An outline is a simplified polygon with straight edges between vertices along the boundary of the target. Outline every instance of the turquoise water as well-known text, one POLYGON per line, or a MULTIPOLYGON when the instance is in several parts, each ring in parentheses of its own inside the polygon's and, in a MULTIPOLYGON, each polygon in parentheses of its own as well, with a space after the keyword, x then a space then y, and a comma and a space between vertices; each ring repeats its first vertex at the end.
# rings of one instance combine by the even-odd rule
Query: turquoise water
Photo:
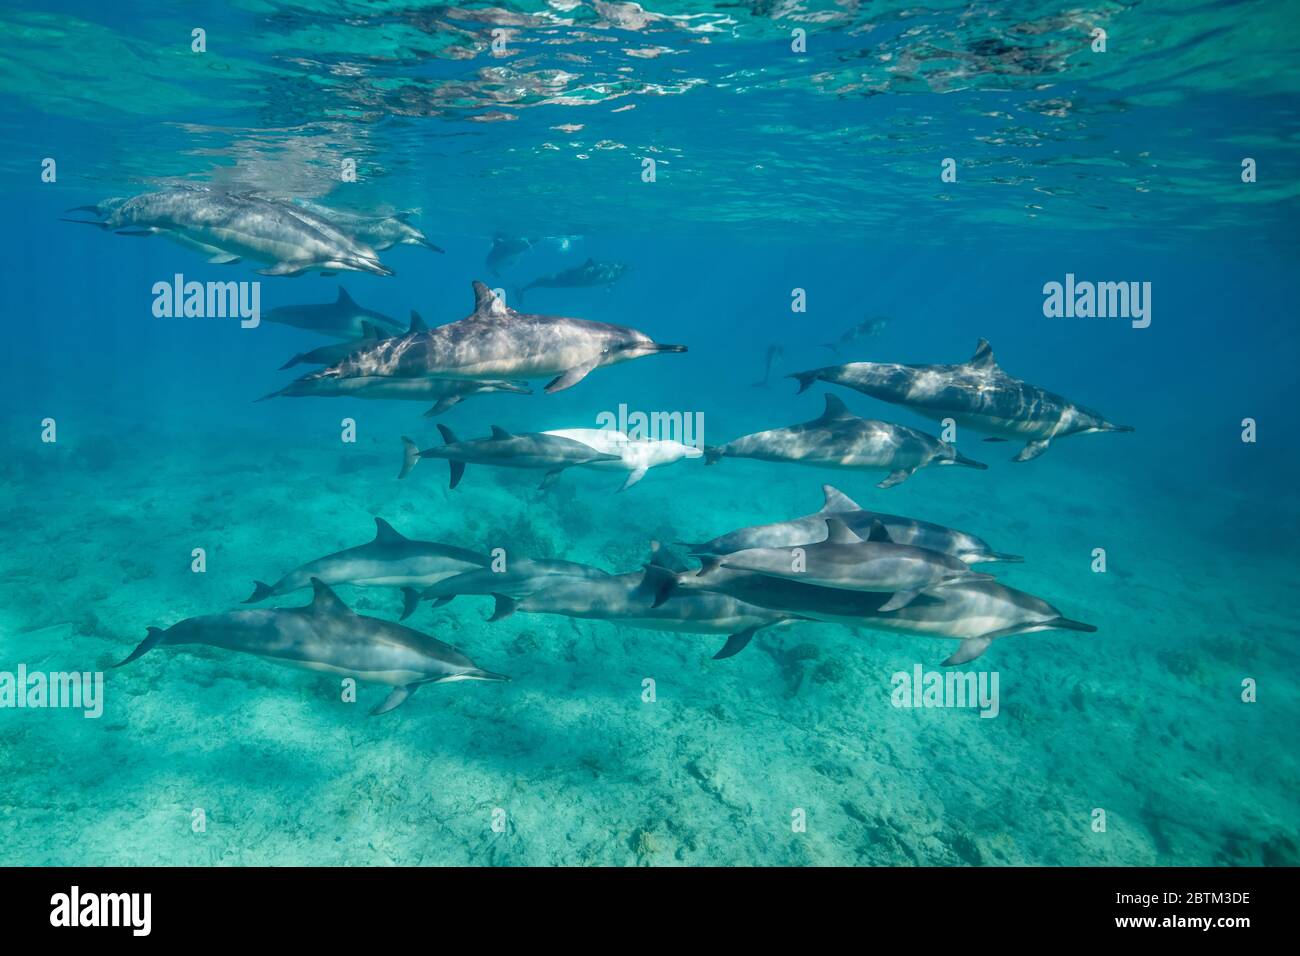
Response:
MULTIPOLYGON (((1296 4, 933 4, 607 4, 576 1, 418 8, 402 4, 240 2, 163 12, 146 5, 10 4, 0 15, 4 250, 0 590, 0 671, 105 671, 102 717, 70 709, 0 709, 0 864, 1296 864, 1297 850, 1297 455, 1295 434, 1296 4), (486 596, 420 608, 408 622, 512 680, 427 686, 390 715, 365 716, 388 689, 362 683, 357 705, 341 703, 339 678, 212 648, 165 648, 111 671, 154 627, 239 607, 253 583, 372 537, 376 515, 411 537, 632 572, 659 542, 691 541, 816 511, 826 482, 868 507, 964 529, 1026 562, 976 566, 1098 628, 1007 636, 963 670, 999 674, 1000 713, 893 707, 892 675, 940 668, 956 641, 811 622, 766 629, 737 657, 711 660, 724 638, 523 612, 492 623, 486 596), (1030 463, 959 428, 959 447, 989 469, 925 468, 896 488, 876 489, 882 474, 735 459, 665 465, 622 494, 619 474, 574 468, 541 493, 537 474, 472 465, 455 491, 436 460, 398 482, 402 435, 436 446, 435 421, 463 436, 593 426, 618 408, 702 414, 707 445, 816 417, 831 392, 855 413, 938 433, 935 422, 846 389, 819 384, 800 396, 786 374, 843 360, 962 363, 984 337, 1005 369, 1135 427, 1135 433, 1067 436, 1030 463), (528 309, 628 325, 690 349, 601 369, 562 393, 478 396, 431 420, 420 403, 327 398, 253 400, 291 381, 284 360, 330 340, 280 325, 152 315, 157 281, 260 280, 262 309, 333 300, 340 285, 368 309, 441 324, 470 314, 474 279, 513 289, 590 257, 633 267, 609 288, 534 289, 528 309), (445 255, 405 245, 378 254, 397 275, 263 277, 155 237, 127 237, 58 221, 68 208, 184 184, 271 192, 356 211, 405 210, 445 255), (1151 282, 1152 321, 1043 317, 1043 286, 1070 273, 1087 280, 1151 282), (484 264, 494 235, 572 237, 525 254, 498 280, 484 264), (833 354, 820 346, 872 315, 885 327, 833 354), (783 347, 768 388, 754 388, 771 344, 783 347), (356 159, 358 182, 339 182, 342 160, 356 159), (807 30, 807 53, 790 52, 792 29, 807 30), (506 55, 491 55, 492 30, 505 28, 506 55), (1244 157, 1258 161, 1258 182, 1241 182, 1244 157), (1106 53, 1089 48, 1093 27, 1107 30, 1106 53), (193 28, 206 29, 207 53, 191 52, 193 28)), ((396 620, 403 602, 395 588, 336 588, 358 613, 396 620)))

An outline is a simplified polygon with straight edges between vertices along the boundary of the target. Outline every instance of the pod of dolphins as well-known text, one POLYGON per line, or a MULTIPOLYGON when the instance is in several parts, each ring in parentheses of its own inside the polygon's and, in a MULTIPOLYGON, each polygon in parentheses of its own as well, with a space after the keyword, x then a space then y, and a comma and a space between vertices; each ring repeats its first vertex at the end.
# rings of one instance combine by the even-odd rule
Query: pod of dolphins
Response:
MULTIPOLYGON (((479 667, 460 651, 410 627, 354 613, 330 589, 340 584, 401 589, 404 621, 426 600, 438 607, 463 594, 493 597, 492 622, 518 612, 620 622, 626 626, 727 636, 716 660, 739 653, 761 629, 805 620, 954 639, 960 644, 944 663, 951 666, 977 659, 995 638, 1054 629, 1096 631, 1033 595, 1000 584, 971 564, 1023 560, 997 551, 969 533, 914 519, 865 509, 828 485, 822 509, 803 518, 740 529, 684 547, 699 567, 656 544, 645 566, 619 575, 570 561, 511 557, 501 569, 484 554, 455 546, 406 538, 378 517, 375 540, 301 565, 272 584, 258 582, 248 604, 312 588, 312 601, 301 607, 239 610, 187 619, 165 629, 155 628, 118 667, 161 645, 208 644, 391 687, 373 713, 392 711, 424 683, 509 679, 479 667)), ((335 302, 272 308, 265 319, 318 332, 338 341, 295 354, 281 367, 322 366, 264 397, 340 396, 432 402, 425 416, 441 414, 470 396, 494 392, 532 393, 528 381, 546 379, 545 393, 573 388, 594 370, 655 354, 687 351, 625 326, 515 310, 482 282, 473 282, 474 310, 463 319, 431 328, 413 311, 408 325, 360 306, 341 287, 335 302)), ((827 393, 823 413, 812 421, 756 432, 703 450, 673 441, 640 439, 613 429, 573 428, 514 434, 496 425, 486 437, 463 439, 440 423, 443 444, 422 449, 405 436, 401 479, 423 458, 445 458, 454 490, 470 463, 540 471, 545 489, 571 466, 627 472, 621 491, 638 483, 651 467, 702 456, 710 466, 728 457, 884 472, 878 488, 894 487, 929 465, 988 468, 923 430, 854 415, 837 396, 827 393)), ((212 263, 263 262, 262 274, 277 276, 354 271, 393 275, 375 253, 401 243, 439 250, 403 215, 346 213, 311 202, 189 187, 77 207, 98 217, 74 220, 126 235, 161 235, 204 253, 212 263)), ((801 393, 820 380, 983 433, 988 441, 1025 440, 1014 462, 1040 456, 1054 439, 1076 434, 1133 431, 1050 391, 1011 376, 1000 368, 983 339, 970 360, 953 366, 857 362, 794 373, 801 393)), ((609 285, 627 268, 588 259, 584 265, 535 280, 521 289, 609 285)), ((514 240, 498 235, 486 262, 494 275, 535 245, 555 240, 514 240)), ((833 348, 876 331, 874 326, 829 344, 833 348)))

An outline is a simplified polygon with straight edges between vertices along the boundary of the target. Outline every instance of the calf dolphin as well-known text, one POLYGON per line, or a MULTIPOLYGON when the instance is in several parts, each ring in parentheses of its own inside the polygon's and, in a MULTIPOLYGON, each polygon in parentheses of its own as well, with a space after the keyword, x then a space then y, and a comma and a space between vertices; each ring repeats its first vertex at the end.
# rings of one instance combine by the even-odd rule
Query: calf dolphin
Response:
POLYGON ((367 324, 388 337, 399 336, 407 332, 396 319, 358 305, 341 285, 335 302, 302 305, 280 306, 270 310, 262 316, 265 321, 287 325, 342 339, 355 340, 364 338, 367 324))
POLYGON ((330 208, 308 200, 298 199, 295 203, 313 213, 333 222, 350 235, 378 251, 384 251, 398 244, 419 245, 439 253, 444 253, 443 249, 429 241, 423 232, 410 222, 411 213, 401 212, 392 215, 368 214, 330 208))
POLYGON ((564 580, 519 599, 499 594, 493 619, 498 620, 516 611, 561 615, 571 617, 619 622, 630 626, 661 630, 730 635, 713 659, 730 657, 744 648, 759 629, 796 620, 797 616, 748 604, 728 595, 710 592, 675 593, 656 604, 660 578, 671 573, 652 565, 641 571, 611 576, 602 580, 564 580))
POLYGON ((314 578, 329 584, 406 588, 424 588, 452 575, 487 565, 489 560, 486 556, 459 547, 406 538, 381 518, 375 517, 376 537, 366 544, 336 552, 301 566, 287 573, 272 585, 256 580, 253 594, 243 603, 254 603, 308 586, 314 578))
POLYGON ((996 552, 982 539, 966 532, 925 521, 864 509, 842 492, 829 485, 823 485, 824 503, 820 511, 798 519, 739 529, 706 541, 685 544, 692 555, 724 555, 751 548, 790 547, 826 540, 826 516, 833 515, 855 532, 862 533, 869 530, 873 522, 879 521, 893 541, 955 556, 968 564, 984 562, 1020 562, 1024 559, 1017 555, 996 552))
POLYGON ((988 341, 981 339, 971 360, 961 365, 907 365, 887 363, 859 362, 795 373, 800 393, 818 380, 846 386, 883 401, 903 405, 936 419, 951 418, 959 424, 995 437, 985 440, 1028 439, 1013 461, 1029 461, 1045 452, 1053 438, 1082 433, 1134 431, 1132 426, 1111 424, 1098 413, 1045 389, 1011 377, 998 366, 988 341))
POLYGON ((96 221, 78 220, 126 235, 161 235, 207 254, 212 263, 232 263, 244 258, 272 264, 257 271, 264 275, 298 275, 314 269, 325 272, 358 271, 391 277, 394 273, 380 263, 374 250, 342 232, 327 220, 292 204, 276 202, 252 195, 205 189, 171 189, 77 209, 96 212, 102 218, 96 221))
POLYGON ((899 609, 870 615, 861 622, 866 627, 958 639, 962 642, 954 654, 944 661, 945 665, 962 664, 979 657, 994 639, 1014 634, 1022 634, 1054 629, 1095 632, 1095 626, 1065 618, 1058 609, 1036 596, 990 581, 958 582, 934 591, 924 592, 919 599, 899 609))
POLYGON ((419 595, 419 599, 432 601, 434 607, 441 607, 460 595, 493 595, 498 594, 517 599, 562 582, 600 580, 610 577, 609 573, 601 569, 575 562, 556 560, 513 559, 508 561, 504 570, 498 571, 490 567, 471 570, 445 579, 425 589, 419 595))
POLYGON ((335 377, 380 376, 479 379, 526 379, 555 375, 545 388, 548 393, 573 387, 594 369, 661 352, 686 352, 686 346, 657 344, 640 331, 626 327, 559 316, 527 314, 510 309, 486 285, 474 281, 475 310, 469 317, 419 333, 389 340, 349 357, 326 372, 335 377))
POLYGON ((672 440, 632 439, 625 433, 615 429, 601 428, 553 429, 543 433, 579 441, 601 452, 616 456, 618 460, 597 461, 590 464, 592 468, 610 470, 626 470, 629 475, 617 491, 623 491, 637 484, 651 467, 670 464, 683 459, 701 458, 703 453, 700 449, 672 440))
POLYGON ((864 319, 856 325, 848 329, 833 341, 820 344, 834 353, 838 353, 841 346, 846 346, 863 339, 878 336, 884 331, 888 324, 888 319, 880 317, 869 317, 864 319))
POLYGON ((450 466, 450 488, 457 488, 468 463, 485 464, 524 469, 540 469, 546 472, 540 487, 548 488, 565 468, 601 461, 617 461, 619 456, 601 452, 581 442, 542 433, 511 434, 498 426, 492 426, 490 437, 463 441, 459 440, 448 426, 439 424, 438 428, 445 442, 443 446, 421 450, 411 439, 403 436, 405 455, 398 478, 404 478, 421 458, 445 458, 450 466))
POLYGON ((892 542, 881 522, 875 521, 865 537, 859 537, 834 515, 825 518, 827 534, 823 541, 787 548, 756 548, 739 551, 717 558, 723 568, 754 572, 831 588, 876 592, 895 592, 892 598, 880 607, 880 611, 891 611, 905 606, 917 597, 920 591, 940 588, 964 581, 991 580, 991 576, 971 571, 964 562, 947 554, 892 542))
POLYGON ((433 405, 424 413, 425 417, 435 416, 443 413, 466 399, 475 395, 497 392, 532 394, 532 390, 523 384, 509 381, 402 378, 376 376, 351 378, 335 378, 316 372, 301 377, 288 385, 257 400, 261 401, 275 397, 345 397, 369 400, 397 400, 434 401, 433 405))
POLYGON ((613 284, 630 270, 626 264, 611 262, 599 262, 589 257, 583 264, 559 272, 538 277, 516 291, 515 297, 521 304, 525 293, 535 288, 586 288, 613 284))
POLYGON ((394 687, 386 699, 370 712, 375 716, 395 709, 423 684, 468 680, 505 681, 509 678, 482 669, 454 647, 400 624, 354 613, 318 578, 312 578, 313 601, 304 607, 242 610, 185 619, 165 629, 150 626, 146 639, 115 668, 130 663, 159 645, 201 644, 266 657, 311 670, 347 676, 394 687))
POLYGON ((882 469, 890 473, 876 487, 887 488, 903 482, 917 470, 930 464, 947 465, 956 464, 979 469, 988 467, 961 454, 951 445, 920 431, 887 422, 859 418, 851 413, 840 399, 828 394, 823 415, 809 422, 747 435, 718 447, 705 447, 706 464, 712 464, 724 457, 752 458, 757 460, 791 462, 824 467, 882 469))

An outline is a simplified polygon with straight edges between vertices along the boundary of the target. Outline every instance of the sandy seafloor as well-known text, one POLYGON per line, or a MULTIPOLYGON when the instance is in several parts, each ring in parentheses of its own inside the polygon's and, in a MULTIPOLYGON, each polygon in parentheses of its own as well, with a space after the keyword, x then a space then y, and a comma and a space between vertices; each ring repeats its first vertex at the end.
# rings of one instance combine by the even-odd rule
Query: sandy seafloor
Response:
MULTIPOLYGON (((1260 549, 1297 529, 1295 502, 1273 501, 1269 516, 1190 474, 1163 487, 1124 469, 1123 435, 1068 439, 1028 467, 1009 464, 1011 446, 978 446, 991 470, 931 469, 884 493, 870 476, 740 461, 676 463, 617 496, 618 475, 568 472, 548 495, 535 492, 536 475, 471 467, 459 490, 447 491, 445 464, 426 461, 405 483, 394 480, 399 453, 390 429, 340 451, 304 436, 282 435, 272 451, 257 421, 193 428, 197 407, 140 427, 82 418, 56 446, 9 448, 0 460, 0 487, 11 506, 0 576, 0 657, 39 669, 101 669, 126 655, 150 626, 237 606, 252 586, 319 555, 369 540, 377 514, 408 535, 476 547, 506 539, 518 555, 561 556, 624 571, 643 562, 649 539, 691 540, 816 510, 827 479, 863 503, 971 530, 1028 562, 982 567, 1101 628, 1095 635, 1055 632, 1001 639, 973 666, 1000 672, 1001 716, 983 720, 972 710, 901 710, 890 706, 890 674, 919 664, 936 669, 955 642, 811 624, 764 632, 737 658, 710 661, 722 637, 672 634, 524 613, 489 625, 490 598, 463 598, 434 613, 425 604, 410 622, 514 680, 425 687, 390 716, 365 716, 387 690, 362 684, 359 705, 340 704, 337 679, 215 650, 163 648, 106 677, 106 713, 93 721, 74 711, 0 711, 0 864, 1296 864, 1298 710, 1294 663, 1296 581, 1281 561, 1272 580, 1260 549), (1242 677, 1258 679, 1261 704, 1239 702, 1242 677), (1092 546, 1107 545, 1109 572, 1089 571, 1092 546), (189 572, 192 547, 208 548, 207 574, 189 572), (791 832, 792 809, 807 811, 807 832, 791 832), (193 808, 205 809, 207 832, 191 832, 193 808), (1106 833, 1091 830, 1093 808, 1107 811, 1106 833), (657 702, 642 703, 643 678, 656 681, 657 702), (508 814, 504 833, 491 829, 496 807, 508 814)), ((357 611, 396 618, 401 599, 393 590, 338 589, 357 611)), ((409 405, 410 429, 429 437, 431 426, 409 405)))

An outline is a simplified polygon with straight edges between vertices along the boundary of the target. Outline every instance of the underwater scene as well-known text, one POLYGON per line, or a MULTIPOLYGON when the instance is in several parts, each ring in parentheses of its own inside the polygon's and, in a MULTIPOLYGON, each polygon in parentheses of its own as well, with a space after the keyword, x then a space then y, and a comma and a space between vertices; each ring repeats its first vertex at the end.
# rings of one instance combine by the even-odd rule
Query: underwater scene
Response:
POLYGON ((1293 2, 861 2, 857 0, 366 2, 50 3, 0 6, 1 283, 0 472, 0 865, 1224 866, 1300 864, 1299 495, 1295 413, 1300 4, 1293 2))

